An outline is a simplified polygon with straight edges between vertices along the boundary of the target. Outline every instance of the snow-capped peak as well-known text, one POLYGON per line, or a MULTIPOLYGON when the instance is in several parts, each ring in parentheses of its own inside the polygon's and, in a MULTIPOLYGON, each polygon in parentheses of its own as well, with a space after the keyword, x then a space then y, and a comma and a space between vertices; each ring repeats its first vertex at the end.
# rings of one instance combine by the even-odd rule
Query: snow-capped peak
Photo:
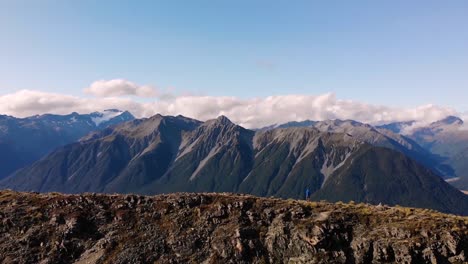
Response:
POLYGON ((94 123, 98 126, 102 123, 110 120, 111 119, 120 115, 124 112, 123 111, 115 109, 108 109, 101 112, 95 112, 91 114, 91 118, 94 123))

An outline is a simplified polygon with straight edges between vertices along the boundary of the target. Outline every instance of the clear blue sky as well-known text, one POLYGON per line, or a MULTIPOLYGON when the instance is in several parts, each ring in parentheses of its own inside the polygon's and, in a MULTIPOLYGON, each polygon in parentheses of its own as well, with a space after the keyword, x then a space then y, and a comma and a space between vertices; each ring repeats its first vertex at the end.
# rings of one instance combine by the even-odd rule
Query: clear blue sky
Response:
POLYGON ((468 111, 468 1, 399 0, 395 1, 262 1, 248 0, 146 1, 60 0, 50 1, 0 0, 0 94, 26 89, 82 95, 82 88, 99 79, 124 78, 140 84, 151 84, 162 88, 173 87, 177 90, 209 95, 231 95, 245 98, 285 94, 320 94, 334 91, 339 99, 349 99, 372 103, 399 106, 411 106, 428 103, 450 106, 462 111, 468 111))

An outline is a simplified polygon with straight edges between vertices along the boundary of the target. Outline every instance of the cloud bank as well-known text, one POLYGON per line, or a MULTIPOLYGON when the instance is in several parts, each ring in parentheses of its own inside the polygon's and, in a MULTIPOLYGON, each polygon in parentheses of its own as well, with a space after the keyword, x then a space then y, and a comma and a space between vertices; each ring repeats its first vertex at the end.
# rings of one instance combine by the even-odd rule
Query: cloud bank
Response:
POLYGON ((146 84, 141 86, 129 81, 122 79, 114 79, 112 80, 101 80, 93 82, 90 86, 84 89, 84 92, 98 97, 111 97, 131 95, 142 97, 156 97, 158 94, 155 88, 146 84))
MULTIPOLYGON (((467 113, 460 113, 450 108, 433 105, 424 105, 412 108, 397 108, 380 105, 368 104, 356 101, 337 99, 336 95, 332 93, 317 95, 292 95, 272 96, 261 98, 243 99, 235 97, 197 96, 166 96, 158 98, 151 102, 139 102, 129 97, 118 97, 118 95, 129 94, 128 90, 123 89, 117 94, 114 89, 108 94, 101 94, 106 88, 94 93, 98 97, 88 98, 29 90, 23 90, 10 94, 0 95, 0 114, 22 117, 45 113, 66 114, 73 112, 86 113, 112 108, 116 108, 129 111, 137 117, 148 117, 157 113, 165 115, 182 115, 202 120, 207 120, 222 115, 229 117, 232 121, 248 128, 257 128, 291 121, 337 119, 351 119, 372 124, 379 124, 397 121, 415 120, 422 124, 426 124, 443 118, 449 115, 457 115, 463 117, 468 117, 467 113)), ((92 85, 89 87, 112 87, 104 85, 92 85)))
POLYGON ((468 130, 468 111, 466 112, 464 112, 460 113, 459 117, 464 121, 464 125, 463 123, 462 128, 464 130, 468 130))

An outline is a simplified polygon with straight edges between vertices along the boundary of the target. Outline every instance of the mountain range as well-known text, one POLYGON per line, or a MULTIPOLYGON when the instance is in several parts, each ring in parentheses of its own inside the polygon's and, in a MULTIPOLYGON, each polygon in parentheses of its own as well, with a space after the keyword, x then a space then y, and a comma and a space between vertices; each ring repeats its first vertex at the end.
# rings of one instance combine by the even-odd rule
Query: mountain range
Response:
POLYGON ((310 120, 274 125, 259 129, 261 131, 278 128, 303 127, 314 127, 322 131, 339 132, 349 133, 361 140, 369 143, 375 145, 393 149, 399 151, 412 158, 429 168, 453 185, 461 190, 468 190, 468 166, 466 162, 468 158, 468 130, 463 128, 464 122, 459 117, 449 116, 441 120, 436 121, 427 125, 419 126, 416 121, 395 122, 377 126, 373 126, 352 120, 336 120, 314 121, 310 120))
POLYGON ((98 130, 127 121, 134 119, 133 115, 126 111, 122 111, 114 109, 110 109, 102 112, 96 112, 89 114, 82 114, 74 113, 67 115, 54 115, 50 114, 40 115, 24 118, 17 118, 10 116, 0 115, 0 160, 2 165, 0 167, 0 179, 5 177, 20 168, 31 164, 58 147, 75 142, 92 131, 98 130))
POLYGON ((468 190, 468 163, 466 162, 468 159, 468 130, 463 128, 464 123, 462 119, 454 116, 450 116, 446 118, 432 123, 426 126, 417 127, 411 128, 415 122, 393 123, 383 126, 391 129, 397 133, 405 133, 406 136, 412 139, 425 149, 439 156, 442 166, 452 168, 454 177, 448 180, 450 183, 461 190, 468 190))
POLYGON ((308 120, 300 122, 291 122, 275 126, 270 126, 259 130, 262 131, 277 128, 308 127, 313 127, 323 132, 341 133, 345 133, 352 136, 356 139, 373 145, 392 149, 401 152, 419 162, 444 178, 452 178, 455 174, 453 169, 448 165, 443 163, 444 159, 438 155, 434 154, 429 150, 421 146, 413 139, 388 128, 391 124, 387 126, 373 126, 353 120, 343 120, 335 119, 337 120, 314 121, 308 120))
POLYGON ((431 208, 446 212, 468 215, 468 197, 445 182, 437 170, 424 165, 424 159, 418 160, 419 155, 427 152, 413 140, 386 129, 379 130, 371 126, 353 121, 325 121, 315 123, 313 127, 301 127, 295 126, 254 131, 236 125, 224 116, 203 122, 181 116, 168 116, 156 115, 150 118, 137 119, 91 133, 77 142, 59 148, 35 163, 17 171, 0 182, 0 187, 26 191, 78 193, 87 192, 156 194, 174 192, 234 192, 286 198, 303 198, 304 189, 310 188, 314 200, 350 201, 431 208))

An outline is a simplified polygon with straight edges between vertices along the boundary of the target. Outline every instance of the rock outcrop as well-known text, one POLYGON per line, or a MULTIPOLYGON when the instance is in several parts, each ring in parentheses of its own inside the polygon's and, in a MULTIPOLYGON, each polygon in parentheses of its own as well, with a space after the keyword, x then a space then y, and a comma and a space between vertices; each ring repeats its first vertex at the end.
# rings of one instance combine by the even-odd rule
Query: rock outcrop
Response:
POLYGON ((312 202, 229 194, 207 194, 185 193, 155 196, 86 194, 82 195, 43 194, 2 191, 0 195, 0 263, 7 263, 389 263, 462 263, 468 261, 468 218, 438 213, 432 210, 355 204, 312 202))

